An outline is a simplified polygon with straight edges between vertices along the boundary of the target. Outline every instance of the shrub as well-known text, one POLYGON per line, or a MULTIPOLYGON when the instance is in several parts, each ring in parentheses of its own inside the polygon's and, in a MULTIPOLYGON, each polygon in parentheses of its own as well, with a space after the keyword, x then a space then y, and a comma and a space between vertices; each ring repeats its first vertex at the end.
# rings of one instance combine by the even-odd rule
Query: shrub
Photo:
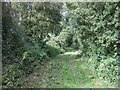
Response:
POLYGON ((7 67, 3 68, 4 71, 2 75, 3 77, 3 87, 15 87, 21 85, 23 83, 22 80, 24 77, 23 76, 24 74, 21 68, 22 68, 22 65, 18 63, 14 63, 14 64, 6 66, 7 67))
POLYGON ((62 52, 58 49, 52 46, 47 45, 46 49, 45 47, 46 52, 49 57, 54 57, 62 52))

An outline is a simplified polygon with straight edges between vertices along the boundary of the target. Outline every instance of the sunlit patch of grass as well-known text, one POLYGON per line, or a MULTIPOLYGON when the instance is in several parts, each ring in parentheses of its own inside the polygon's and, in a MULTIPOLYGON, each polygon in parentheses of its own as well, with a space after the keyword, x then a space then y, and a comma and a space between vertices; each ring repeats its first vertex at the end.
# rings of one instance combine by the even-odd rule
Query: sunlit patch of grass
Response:
POLYGON ((82 60, 82 64, 80 60, 77 60, 76 62, 75 56, 76 58, 76 54, 73 52, 71 53, 62 55, 58 57, 56 58, 58 59, 55 58, 56 61, 52 62, 54 63, 55 66, 56 64, 55 68, 58 69, 56 68, 60 66, 60 71, 57 71, 60 73, 59 78, 60 82, 63 82, 61 83, 65 85, 63 86, 74 88, 80 88, 80 86, 82 87, 84 82, 84 84, 88 81, 90 81, 91 77, 86 76, 85 73, 86 75, 85 71, 87 71, 88 67, 85 67, 83 63, 83 62, 82 60), (58 62, 60 65, 57 65, 58 62), (61 63, 61 64, 59 63, 60 61, 61 63))

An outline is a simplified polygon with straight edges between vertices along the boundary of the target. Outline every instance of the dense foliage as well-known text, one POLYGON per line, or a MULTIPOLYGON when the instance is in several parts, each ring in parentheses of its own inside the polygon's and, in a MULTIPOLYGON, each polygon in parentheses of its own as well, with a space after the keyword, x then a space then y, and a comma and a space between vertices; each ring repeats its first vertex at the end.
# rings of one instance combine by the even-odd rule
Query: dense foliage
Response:
POLYGON ((92 63, 95 69, 95 72, 98 76, 108 80, 111 82, 118 80, 118 76, 117 78, 118 72, 118 62, 117 62, 119 57, 118 56, 119 42, 119 38, 120 30, 119 32, 120 27, 119 22, 119 14, 120 16, 119 7, 119 3, 105 3, 100 2, 102 3, 68 3, 67 2, 66 7, 68 7, 68 14, 66 17, 67 22, 66 27, 67 25, 66 30, 67 28, 72 35, 73 33, 73 47, 75 48, 79 48, 81 54, 91 58, 87 61, 92 63))
POLYGON ((3 26, 2 30, 3 38, 3 49, 2 47, 3 55, 3 88, 4 86, 4 85, 8 87, 15 87, 21 85, 23 80, 23 77, 29 74, 33 71, 36 66, 40 65, 42 61, 47 60, 48 60, 48 57, 53 57, 53 56, 58 54, 59 52, 60 51, 51 46, 47 45, 45 45, 45 43, 50 37, 49 33, 57 34, 59 33, 61 29, 59 25, 59 23, 61 16, 59 12, 61 5, 60 3, 3 3, 2 7, 4 8, 2 10, 3 14, 2 21, 3 26), (51 52, 56 53, 51 55, 51 52), (52 12, 54 11, 55 13, 52 12))
POLYGON ((2 31, 3 43, 2 41, 3 73, 3 87, 17 87, 23 84, 24 77, 28 75, 33 71, 35 67, 40 65, 43 62, 48 60, 63 52, 67 51, 68 47, 71 47, 80 52, 80 57, 78 58, 85 57, 88 59, 87 62, 94 66, 94 72, 96 75, 96 77, 101 77, 106 80, 115 84, 118 79, 118 70, 119 62, 118 64, 119 56, 118 58, 119 53, 120 43, 120 26, 119 22, 120 12, 120 7, 119 3, 111 2, 105 2, 77 3, 79 2, 73 3, 55 3, 51 2, 41 3, 31 3, 28 2, 24 3, 3 3, 2 6, 3 7, 2 11, 3 15, 2 18, 2 22, 3 26, 2 31))

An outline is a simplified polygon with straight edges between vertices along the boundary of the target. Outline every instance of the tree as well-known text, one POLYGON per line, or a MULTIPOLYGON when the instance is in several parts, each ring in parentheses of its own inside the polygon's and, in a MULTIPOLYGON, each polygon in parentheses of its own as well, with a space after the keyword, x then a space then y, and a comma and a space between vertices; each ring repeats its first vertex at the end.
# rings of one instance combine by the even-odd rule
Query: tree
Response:
POLYGON ((26 40, 29 42, 35 42, 33 41, 37 42, 35 41, 39 42, 43 42, 43 40, 48 34, 49 33, 55 33, 55 34, 59 32, 60 29, 59 22, 61 18, 60 11, 61 7, 61 3, 49 3, 45 2, 47 3, 19 3, 20 7, 19 5, 20 14, 19 12, 21 20, 20 23, 21 21, 21 23, 25 28, 26 40))
POLYGON ((120 31, 119 30, 119 13, 119 3, 111 2, 110 3, 106 2, 88 3, 79 3, 75 2, 77 3, 66 3, 68 10, 69 13, 67 18, 68 22, 65 26, 68 27, 70 27, 69 32, 71 32, 73 35, 73 43, 75 43, 77 39, 78 43, 80 49, 84 55, 88 56, 91 58, 95 58, 91 61, 94 62, 95 72, 99 71, 98 75, 102 75, 106 77, 112 81, 113 79, 108 76, 111 75, 115 76, 117 75, 116 73, 118 68, 117 63, 115 63, 116 60, 117 62, 117 55, 118 49, 119 35, 120 31), (107 69, 110 68, 111 68, 108 73, 110 74, 108 75, 102 73, 103 69, 100 67, 104 62, 104 66, 103 66, 107 73, 107 69), (109 67, 112 65, 113 65, 113 67, 109 67), (112 73, 113 71, 114 73, 114 74, 112 73), (114 71, 113 69, 114 67, 114 71), (114 63, 114 66, 113 64, 114 63))

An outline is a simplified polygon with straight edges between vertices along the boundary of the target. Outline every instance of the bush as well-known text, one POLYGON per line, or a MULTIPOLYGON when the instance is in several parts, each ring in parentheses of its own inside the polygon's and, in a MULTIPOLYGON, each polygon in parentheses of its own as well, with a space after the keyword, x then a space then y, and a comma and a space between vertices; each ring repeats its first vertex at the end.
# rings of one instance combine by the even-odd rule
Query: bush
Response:
POLYGON ((3 77, 3 87, 15 87, 21 85, 23 83, 22 80, 24 77, 23 78, 24 74, 21 68, 22 68, 22 65, 18 63, 13 63, 15 64, 9 65, 7 67, 3 68, 4 71, 2 75, 3 77))
POLYGON ((54 57, 62 52, 58 49, 52 46, 47 45, 47 47, 45 49, 46 52, 49 57, 54 57))

